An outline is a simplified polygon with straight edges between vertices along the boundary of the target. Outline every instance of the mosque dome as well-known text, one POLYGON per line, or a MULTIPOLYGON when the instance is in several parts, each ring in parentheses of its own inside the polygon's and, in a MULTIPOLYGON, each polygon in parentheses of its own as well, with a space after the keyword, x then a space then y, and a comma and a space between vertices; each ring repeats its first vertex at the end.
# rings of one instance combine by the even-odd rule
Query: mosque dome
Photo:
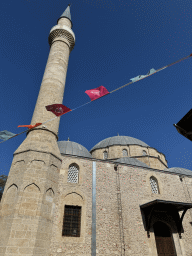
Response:
POLYGON ((103 140, 95 145, 90 151, 91 152, 96 149, 106 148, 107 147, 115 145, 137 145, 146 147, 150 147, 147 144, 140 140, 132 137, 126 136, 113 136, 115 137, 110 137, 103 140))
POLYGON ((114 162, 119 163, 121 163, 133 165, 142 167, 146 167, 148 168, 150 167, 146 164, 140 161, 135 158, 125 157, 118 159, 114 162))
POLYGON ((181 175, 192 176, 192 171, 184 168, 177 167, 173 167, 171 168, 167 168, 163 170, 166 171, 174 173, 181 175))
POLYGON ((58 146, 61 154, 72 155, 76 156, 92 158, 92 156, 87 149, 83 146, 75 142, 69 141, 58 141, 58 146))

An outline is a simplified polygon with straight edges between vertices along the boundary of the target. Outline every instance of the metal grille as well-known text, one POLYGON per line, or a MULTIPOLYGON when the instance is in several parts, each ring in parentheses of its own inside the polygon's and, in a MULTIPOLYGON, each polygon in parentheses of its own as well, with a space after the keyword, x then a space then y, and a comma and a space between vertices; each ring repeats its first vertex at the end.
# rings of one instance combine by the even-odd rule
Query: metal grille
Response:
POLYGON ((65 205, 65 209, 63 221, 63 225, 62 236, 79 237, 80 237, 80 233, 81 219, 81 207, 77 206, 73 206, 65 205))
POLYGON ((107 151, 104 151, 103 154, 104 159, 107 159, 108 155, 107 151))
POLYGON ((70 46, 70 50, 71 52, 74 47, 75 43, 73 36, 66 30, 64 29, 56 29, 52 31, 49 36, 49 40, 48 38, 50 46, 52 45, 52 43, 56 37, 59 37, 67 40, 70 46))
POLYGON ((78 183, 78 177, 79 171, 77 166, 76 165, 72 165, 69 167, 68 174, 68 182, 74 183, 78 183))
POLYGON ((128 156, 128 153, 126 149, 123 149, 122 152, 124 157, 128 156))
POLYGON ((153 193, 158 194, 159 193, 158 189, 158 185, 156 179, 154 177, 150 177, 150 181, 152 192, 153 193))

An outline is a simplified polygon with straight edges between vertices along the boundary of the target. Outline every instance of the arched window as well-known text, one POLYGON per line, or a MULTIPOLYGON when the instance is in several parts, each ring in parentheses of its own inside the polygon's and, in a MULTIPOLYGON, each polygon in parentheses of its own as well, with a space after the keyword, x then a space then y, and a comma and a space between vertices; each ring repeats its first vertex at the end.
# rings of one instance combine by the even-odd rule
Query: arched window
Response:
POLYGON ((144 149, 142 152, 144 157, 145 155, 146 157, 147 153, 144 149))
POLYGON ((152 176, 151 178, 150 176, 150 181, 152 192, 152 193, 159 194, 159 192, 158 183, 156 178, 152 176))
POLYGON ((128 153, 126 149, 124 149, 122 150, 123 156, 124 157, 128 156, 128 153))
POLYGON ((103 154, 103 158, 106 159, 107 159, 108 155, 107 151, 104 151, 103 154))
POLYGON ((69 166, 68 175, 68 179, 67 181, 71 183, 78 183, 79 169, 77 165, 76 164, 72 164, 69 166))

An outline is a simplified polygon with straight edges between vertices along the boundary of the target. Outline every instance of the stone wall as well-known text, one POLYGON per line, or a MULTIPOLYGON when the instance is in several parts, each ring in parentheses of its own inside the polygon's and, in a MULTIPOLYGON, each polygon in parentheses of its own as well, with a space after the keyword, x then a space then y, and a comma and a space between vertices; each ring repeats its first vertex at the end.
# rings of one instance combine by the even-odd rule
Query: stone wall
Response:
MULTIPOLYGON (((192 178, 185 178, 185 181, 181 181, 178 175, 173 175, 156 170, 134 167, 119 164, 118 168, 120 180, 120 186, 122 210, 124 239, 125 245, 125 255, 136 256, 156 256, 157 254, 154 234, 152 227, 150 237, 148 239, 142 214, 140 209, 140 205, 156 199, 183 202, 189 202, 192 195, 192 178), (158 182, 160 194, 152 194, 149 178, 154 175, 158 182), (184 182, 188 183, 189 193, 187 197, 186 190, 186 184, 184 187, 184 182)), ((59 191, 57 197, 56 209, 54 217, 54 226, 52 235, 50 255, 54 256, 59 255, 71 255, 86 256, 91 255, 92 196, 92 161, 88 159, 83 159, 76 157, 63 156, 63 160, 60 174, 59 191), (82 212, 81 233, 80 237, 62 237, 62 231, 64 208, 64 204, 82 206, 82 212), (68 168, 71 163, 76 163, 79 167, 79 184, 67 183, 68 168)), ((116 181, 118 172, 114 170, 114 164, 109 162, 96 160, 96 217, 97 221, 96 225, 97 239, 97 255, 121 255, 121 248, 117 194, 117 186, 116 181)), ((188 210, 184 218, 183 226, 184 232, 180 240, 173 222, 172 225, 173 237, 178 256, 184 255, 190 256, 192 249, 192 231, 190 222, 192 221, 191 214, 188 210)))
POLYGON ((54 195, 57 190, 58 180, 59 176, 58 172, 60 168, 60 160, 49 154, 37 152, 29 152, 31 151, 25 153, 16 155, 14 158, 5 188, 1 202, 0 221, 0 255, 10 255, 14 256, 19 255, 41 255, 43 256, 48 255, 51 233, 52 233, 52 213, 54 206, 54 195))

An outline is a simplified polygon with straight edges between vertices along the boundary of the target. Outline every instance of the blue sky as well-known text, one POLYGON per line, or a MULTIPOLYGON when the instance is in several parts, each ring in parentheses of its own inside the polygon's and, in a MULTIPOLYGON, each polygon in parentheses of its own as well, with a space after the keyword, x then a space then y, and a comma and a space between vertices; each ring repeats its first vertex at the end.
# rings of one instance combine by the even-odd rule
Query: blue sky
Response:
MULTIPOLYGON (((181 1, 161 0, 156 1, 130 0, 107 0, 102 1, 80 0, 82 1, 72 0, 71 13, 74 31, 76 38, 76 45, 70 56, 63 104, 72 109, 90 100, 84 91, 103 85, 110 91, 127 83, 134 77, 138 75, 145 75, 151 68, 158 69, 192 53, 191 42, 192 6, 190 0, 181 1)), ((81 144, 89 150, 100 141, 111 136, 126 135, 142 140, 150 146, 165 154, 169 167, 182 167, 192 170, 191 151, 191 142, 177 132, 173 125, 179 121, 191 108, 191 80, 192 59, 187 59, 160 72, 78 109, 61 117, 59 133, 59 140, 70 140, 81 144)), ((0 130, 7 130, 17 134, 25 128, 17 128, 18 125, 30 124, 42 79, 49 52, 48 37, 50 31, 66 8, 69 2, 58 0, 43 0, 39 1, 31 0, 3 0, 0 4, 0 24, 1 36, 0 59, 1 95, 0 130)), ((22 142, 27 135, 23 134, 19 136, 1 144, 0 174, 8 174, 14 152, 22 142)))

